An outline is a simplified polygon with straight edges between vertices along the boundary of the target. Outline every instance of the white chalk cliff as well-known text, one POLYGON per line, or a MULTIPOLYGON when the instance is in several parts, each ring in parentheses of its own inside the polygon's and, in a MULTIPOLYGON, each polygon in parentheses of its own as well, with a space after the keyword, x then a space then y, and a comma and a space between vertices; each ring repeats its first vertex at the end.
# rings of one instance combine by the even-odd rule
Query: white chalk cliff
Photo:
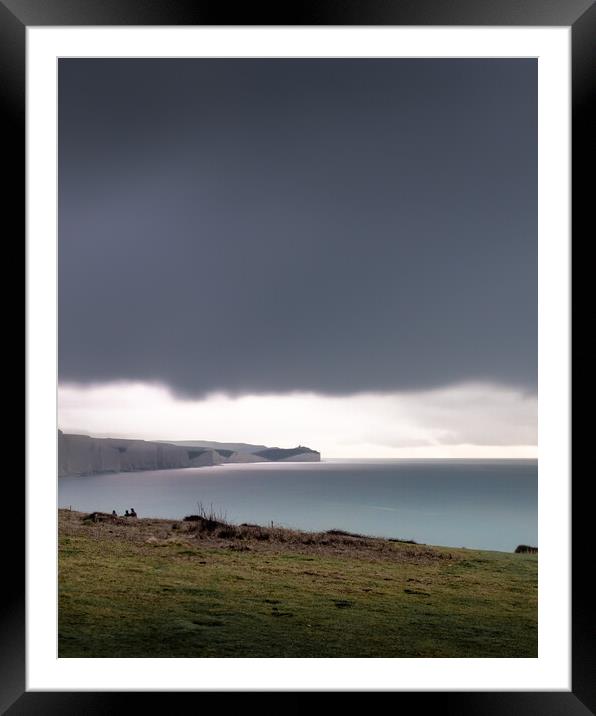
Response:
POLYGON ((276 462, 320 462, 320 453, 314 451, 309 452, 305 452, 297 454, 287 457, 276 460, 276 462))
POLYGON ((293 449, 268 448, 254 453, 223 449, 197 448, 161 442, 112 438, 97 438, 84 435, 66 434, 58 430, 58 477, 87 475, 99 473, 170 469, 208 466, 233 463, 268 462, 274 461, 289 462, 320 461, 320 453, 301 446, 293 449))

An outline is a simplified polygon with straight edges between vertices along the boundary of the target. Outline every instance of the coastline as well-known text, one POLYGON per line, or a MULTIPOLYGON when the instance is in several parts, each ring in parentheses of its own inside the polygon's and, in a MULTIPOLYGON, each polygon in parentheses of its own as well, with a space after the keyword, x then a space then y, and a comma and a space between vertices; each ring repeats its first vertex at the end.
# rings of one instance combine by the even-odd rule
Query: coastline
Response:
POLYGON ((438 461, 329 462, 325 460, 318 463, 274 463, 232 464, 184 469, 59 478, 59 505, 66 508, 123 512, 134 505, 139 515, 179 520, 194 510, 198 501, 224 512, 231 521, 267 524, 272 520, 289 528, 316 531, 338 528, 353 532, 390 538, 406 538, 429 544, 511 552, 520 543, 535 544, 537 539, 536 508, 537 476, 536 463, 503 461, 468 462, 438 461))

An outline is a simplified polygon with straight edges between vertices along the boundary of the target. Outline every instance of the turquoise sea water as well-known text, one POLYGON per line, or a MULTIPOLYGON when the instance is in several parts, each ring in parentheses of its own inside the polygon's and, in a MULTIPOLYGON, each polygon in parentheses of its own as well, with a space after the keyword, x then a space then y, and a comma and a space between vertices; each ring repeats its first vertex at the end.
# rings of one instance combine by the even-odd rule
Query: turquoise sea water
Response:
POLYGON ((408 539, 437 545, 511 551, 520 543, 537 545, 537 460, 337 460, 318 463, 264 463, 59 478, 59 506, 86 511, 116 511, 120 514, 133 506, 140 517, 179 518, 197 512, 197 502, 236 523, 245 522, 280 525, 309 530, 341 529, 365 534, 408 539))

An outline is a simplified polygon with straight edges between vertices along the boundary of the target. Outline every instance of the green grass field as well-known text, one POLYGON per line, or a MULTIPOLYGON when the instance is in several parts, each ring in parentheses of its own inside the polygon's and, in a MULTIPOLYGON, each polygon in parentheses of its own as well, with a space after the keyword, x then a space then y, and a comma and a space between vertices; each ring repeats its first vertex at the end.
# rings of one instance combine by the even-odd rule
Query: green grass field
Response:
POLYGON ((59 511, 59 657, 537 657, 537 556, 433 547, 377 539, 246 528, 201 533, 188 523, 162 520, 119 520, 115 523, 84 521, 82 513, 59 511))

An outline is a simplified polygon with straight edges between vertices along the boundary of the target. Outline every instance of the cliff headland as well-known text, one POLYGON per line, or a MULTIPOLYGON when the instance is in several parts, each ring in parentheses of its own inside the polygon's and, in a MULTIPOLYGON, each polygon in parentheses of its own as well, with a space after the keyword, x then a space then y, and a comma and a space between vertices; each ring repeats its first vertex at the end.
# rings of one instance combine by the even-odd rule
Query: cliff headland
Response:
POLYGON ((320 462, 320 453, 305 446, 287 449, 245 444, 203 442, 199 441, 181 441, 169 442, 113 438, 100 438, 76 434, 67 434, 58 430, 58 477, 88 475, 98 473, 169 469, 208 466, 231 463, 266 462, 320 462))

